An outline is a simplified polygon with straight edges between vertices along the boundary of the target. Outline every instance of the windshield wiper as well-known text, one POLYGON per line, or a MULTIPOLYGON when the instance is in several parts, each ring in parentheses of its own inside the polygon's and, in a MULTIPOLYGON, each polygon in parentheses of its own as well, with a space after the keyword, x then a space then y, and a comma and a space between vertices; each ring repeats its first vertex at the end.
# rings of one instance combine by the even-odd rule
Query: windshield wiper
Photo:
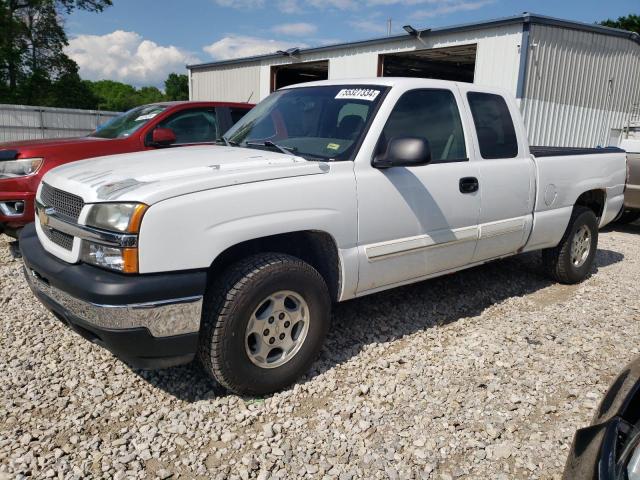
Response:
POLYGON ((238 143, 230 140, 225 136, 224 135, 217 139, 216 138, 216 143, 225 142, 223 143, 227 146, 238 146, 238 143))
POLYGON ((255 142, 246 142, 245 145, 249 147, 256 146, 261 147, 265 147, 274 148, 285 154, 296 154, 298 148, 292 147, 285 147, 277 144, 269 140, 265 140, 263 143, 255 142))

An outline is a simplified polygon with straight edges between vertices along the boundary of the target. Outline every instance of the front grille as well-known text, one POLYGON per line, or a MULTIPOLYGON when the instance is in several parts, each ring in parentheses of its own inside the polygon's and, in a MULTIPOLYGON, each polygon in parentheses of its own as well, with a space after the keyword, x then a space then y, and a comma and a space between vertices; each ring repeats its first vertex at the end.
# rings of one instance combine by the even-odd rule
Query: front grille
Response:
POLYGON ((84 202, 81 197, 63 191, 55 188, 45 183, 43 183, 40 195, 42 203, 46 207, 53 207, 57 213, 64 215, 75 221, 77 221, 84 206, 84 202))
POLYGON ((73 246, 73 241, 74 237, 65 233, 45 227, 41 228, 49 240, 50 240, 57 245, 67 250, 71 251, 73 246))

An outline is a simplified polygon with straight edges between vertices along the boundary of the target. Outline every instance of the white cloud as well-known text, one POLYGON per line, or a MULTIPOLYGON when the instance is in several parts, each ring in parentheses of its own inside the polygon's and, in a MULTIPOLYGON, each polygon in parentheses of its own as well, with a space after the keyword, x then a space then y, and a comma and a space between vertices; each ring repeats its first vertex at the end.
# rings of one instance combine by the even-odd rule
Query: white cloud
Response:
POLYGON ((317 8, 333 8, 341 10, 353 9, 357 7, 361 3, 357 0, 306 0, 309 4, 317 8))
POLYGON ((332 9, 346 11, 370 7, 399 5, 404 6, 433 6, 433 10, 420 10, 420 15, 424 17, 442 15, 458 11, 473 10, 480 8, 485 5, 496 2, 493 0, 272 0, 268 2, 264 0, 214 0, 217 5, 239 9, 253 9, 265 7, 275 2, 278 9, 282 12, 288 14, 300 13, 306 11, 309 7, 321 10, 332 9))
POLYGON ((435 4, 434 8, 430 9, 418 10, 412 15, 417 18, 430 18, 445 15, 452 13, 464 11, 473 11, 495 2, 495 0, 480 0, 470 1, 462 0, 458 1, 454 0, 446 0, 438 2, 428 2, 435 4))
POLYGON ((303 48, 308 46, 303 43, 296 43, 285 41, 248 36, 234 35, 229 35, 203 48, 203 50, 217 60, 223 60, 235 58, 240 58, 272 53, 294 47, 298 47, 303 48))
POLYGON ((278 7, 281 12, 289 14, 301 13, 303 10, 298 1, 299 0, 278 0, 278 7))
POLYGON ((381 18, 379 19, 362 19, 349 21, 348 24, 353 27, 361 31, 374 34, 386 34, 388 31, 387 21, 381 18))
POLYGON ((272 2, 276 3, 278 9, 282 12, 287 14, 300 13, 306 10, 305 7, 311 7, 319 9, 330 9, 345 10, 354 9, 359 6, 366 6, 369 0, 274 0, 267 2, 264 0, 213 0, 218 5, 224 7, 229 7, 239 9, 254 9, 266 6, 272 2))
POLYGON ((103 35, 78 35, 69 40, 69 44, 65 49, 66 54, 78 63, 81 77, 93 80, 110 79, 130 83, 137 86, 150 85, 161 86, 169 73, 176 72, 184 72, 186 63, 194 63, 200 61, 197 57, 175 46, 162 46, 152 41, 143 39, 138 33, 119 30, 103 35))
POLYGON ((272 27, 271 31, 284 35, 295 36, 304 36, 313 34, 317 31, 317 27, 313 24, 300 22, 302 23, 289 23, 277 25, 272 27))
POLYGON ((252 9, 264 6, 265 2, 264 0, 215 0, 215 3, 221 6, 226 7, 231 7, 239 9, 252 9))

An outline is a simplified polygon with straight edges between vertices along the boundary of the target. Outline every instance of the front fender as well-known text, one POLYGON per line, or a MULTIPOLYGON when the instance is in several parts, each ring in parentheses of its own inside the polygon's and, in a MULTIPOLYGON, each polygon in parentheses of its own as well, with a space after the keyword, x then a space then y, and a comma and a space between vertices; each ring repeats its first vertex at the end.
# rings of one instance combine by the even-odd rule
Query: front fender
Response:
POLYGON ((357 233, 356 196, 352 164, 346 161, 343 166, 333 167, 330 174, 281 179, 233 186, 198 192, 169 199, 152 205, 146 213, 141 226, 139 246, 139 263, 140 273, 151 273, 208 268, 218 255, 229 248, 245 241, 277 234, 309 230, 326 232, 334 238, 339 250, 356 247, 357 233))

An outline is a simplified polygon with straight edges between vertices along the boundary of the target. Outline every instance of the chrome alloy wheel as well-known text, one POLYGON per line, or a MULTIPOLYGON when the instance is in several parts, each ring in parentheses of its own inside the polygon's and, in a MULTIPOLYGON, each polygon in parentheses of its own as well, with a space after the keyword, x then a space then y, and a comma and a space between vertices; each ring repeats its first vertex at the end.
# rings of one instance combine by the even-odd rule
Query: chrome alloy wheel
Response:
POLYGON ((586 225, 582 225, 574 234, 571 245, 571 261, 574 266, 578 268, 584 264, 589 256, 591 248, 591 233, 589 229, 586 225))
POLYGON ((263 368, 276 368, 286 363, 296 355, 304 343, 308 332, 310 319, 308 305, 302 296, 292 291, 278 291, 263 299, 252 315, 247 325, 245 336, 245 349, 250 360, 257 366, 263 368))

